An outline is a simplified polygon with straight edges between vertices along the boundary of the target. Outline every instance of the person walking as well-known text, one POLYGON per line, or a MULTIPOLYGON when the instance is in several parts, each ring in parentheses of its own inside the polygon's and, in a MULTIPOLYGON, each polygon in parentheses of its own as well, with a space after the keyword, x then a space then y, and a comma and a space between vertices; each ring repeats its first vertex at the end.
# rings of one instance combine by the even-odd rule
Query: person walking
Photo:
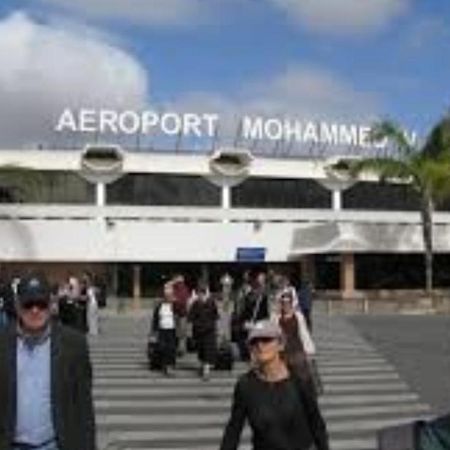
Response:
POLYGON ((312 315, 313 293, 312 284, 310 280, 306 280, 301 283, 298 295, 298 306, 300 310, 305 318, 309 331, 312 332, 312 315))
POLYGON ((210 376, 210 371, 215 361, 216 355, 217 325, 217 321, 219 317, 217 307, 214 299, 210 296, 209 289, 205 286, 201 286, 197 291, 197 295, 189 310, 188 319, 192 324, 193 337, 197 351, 199 360, 201 364, 201 374, 204 380, 208 380, 210 376))
POLYGON ((89 335, 93 336, 97 336, 99 333, 99 307, 97 297, 98 299, 98 288, 94 285, 92 276, 90 277, 87 289, 87 326, 89 335))
POLYGON ((241 359, 245 361, 249 359, 249 355, 247 343, 248 332, 255 322, 269 318, 269 310, 267 289, 266 280, 266 276, 264 272, 260 272, 255 276, 251 291, 247 295, 244 300, 244 304, 239 319, 239 323, 238 346, 241 359))
POLYGON ((9 325, 7 329, 0 332, 0 449, 5 450, 96 450, 95 422, 91 388, 92 382, 92 373, 88 347, 85 337, 77 331, 65 327, 51 320, 50 309, 50 289, 45 277, 38 275, 29 275, 21 279, 17 291, 17 322, 9 325))
POLYGON ((173 375, 176 362, 177 341, 176 328, 176 321, 174 304, 175 299, 173 283, 170 281, 164 284, 162 301, 157 305, 153 313, 152 322, 152 334, 156 340, 158 358, 161 358, 161 368, 165 374, 169 376, 173 375))
POLYGON ((172 283, 175 301, 174 302, 174 306, 176 325, 177 349, 179 356, 183 356, 186 352, 187 348, 187 321, 188 303, 191 296, 191 292, 183 275, 179 274, 172 278, 172 283))
POLYGON ((9 282, 5 280, 0 280, 0 328, 6 327, 9 322, 14 316, 11 310, 14 304, 14 294, 9 282))
POLYGON ((285 341, 285 354, 286 362, 291 371, 301 378, 302 378, 305 384, 310 387, 311 391, 318 395, 322 394, 322 387, 317 368, 315 364, 315 355, 316 351, 315 346, 304 317, 300 311, 296 310, 295 305, 295 298, 293 298, 292 290, 290 289, 280 293, 278 300, 280 313, 274 315, 274 319, 281 327, 285 341))
POLYGON ((237 450, 244 423, 248 420, 252 434, 252 450, 329 450, 328 437, 325 423, 321 415, 316 399, 299 378, 289 370, 282 355, 284 350, 282 331, 276 322, 265 320, 256 323, 250 331, 248 340, 253 366, 247 373, 241 376, 235 385, 230 417, 223 434, 220 450, 237 450))

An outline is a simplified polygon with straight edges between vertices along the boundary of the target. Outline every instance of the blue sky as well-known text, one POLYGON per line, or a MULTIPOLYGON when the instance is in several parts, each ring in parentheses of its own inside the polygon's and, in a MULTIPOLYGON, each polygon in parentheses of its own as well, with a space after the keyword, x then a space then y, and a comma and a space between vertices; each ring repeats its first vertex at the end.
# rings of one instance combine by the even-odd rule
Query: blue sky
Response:
POLYGON ((109 0, 2 0, 0 8, 0 102, 0 112, 4 117, 0 130, 5 145, 24 145, 46 138, 52 120, 65 105, 74 106, 86 105, 145 108, 170 108, 197 111, 208 110, 231 116, 247 112, 350 121, 370 121, 378 117, 389 117, 423 134, 450 107, 450 3, 440 0, 109 0))

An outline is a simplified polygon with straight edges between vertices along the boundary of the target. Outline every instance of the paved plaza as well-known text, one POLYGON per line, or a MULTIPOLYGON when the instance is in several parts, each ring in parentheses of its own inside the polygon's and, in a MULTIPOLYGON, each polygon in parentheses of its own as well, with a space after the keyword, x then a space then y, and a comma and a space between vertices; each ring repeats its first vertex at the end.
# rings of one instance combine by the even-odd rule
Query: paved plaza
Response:
MULTIPOLYGON (((314 336, 319 350, 318 361, 326 392, 320 401, 330 434, 332 450, 368 450, 376 448, 376 429, 421 417, 427 417, 445 409, 449 395, 449 318, 435 317, 328 316, 324 312, 316 311, 314 336)), ((199 381, 196 371, 197 365, 193 354, 181 359, 175 378, 168 378, 147 370, 145 345, 149 322, 149 317, 120 315, 102 318, 102 335, 90 341, 95 376, 94 389, 100 449, 127 449, 216 450, 229 412, 232 390, 236 377, 246 369, 245 363, 238 363, 232 373, 216 373, 210 382, 199 381)), ((245 430, 240 449, 249 449, 249 431, 245 430)))
POLYGON ((394 366, 403 379, 420 395, 421 400, 429 404, 436 414, 448 413, 450 409, 450 316, 433 316, 397 315, 381 316, 354 316, 349 320, 356 328, 372 345, 376 347, 379 353, 394 366))

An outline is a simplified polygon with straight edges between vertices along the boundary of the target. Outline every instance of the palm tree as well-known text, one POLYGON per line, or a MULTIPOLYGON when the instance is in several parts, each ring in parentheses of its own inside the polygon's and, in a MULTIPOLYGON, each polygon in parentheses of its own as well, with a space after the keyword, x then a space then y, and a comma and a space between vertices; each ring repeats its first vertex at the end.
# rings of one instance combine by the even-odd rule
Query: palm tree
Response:
POLYGON ((433 291, 433 221, 432 216, 436 204, 450 196, 450 114, 442 119, 432 130, 425 142, 420 146, 413 143, 409 140, 400 126, 391 121, 382 121, 373 126, 370 134, 371 142, 379 142, 386 139, 392 146, 393 151, 389 154, 359 159, 351 159, 341 158, 330 168, 341 174, 346 173, 351 177, 356 177, 362 173, 371 173, 377 175, 381 181, 407 182, 418 195, 420 200, 420 209, 425 256, 426 284, 426 293, 431 296, 433 291))

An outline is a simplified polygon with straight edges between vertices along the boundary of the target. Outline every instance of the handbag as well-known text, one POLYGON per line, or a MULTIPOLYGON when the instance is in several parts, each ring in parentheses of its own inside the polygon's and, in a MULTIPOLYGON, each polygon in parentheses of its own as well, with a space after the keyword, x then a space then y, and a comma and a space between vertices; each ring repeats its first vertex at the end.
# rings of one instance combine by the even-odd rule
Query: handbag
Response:
POLYGON ((253 327, 257 321, 257 318, 261 304, 263 300, 263 295, 258 295, 257 299, 252 311, 252 315, 250 320, 244 323, 244 328, 248 331, 250 331, 253 327))
POLYGON ((377 436, 378 450, 418 450, 417 446, 419 431, 419 421, 414 421, 405 424, 387 427, 378 431, 377 436))
POLYGON ((419 422, 419 432, 417 450, 450 450, 450 414, 432 420, 427 422, 419 422))
POLYGON ((315 359, 311 358, 310 360, 309 358, 309 367, 310 373, 315 390, 316 395, 317 397, 323 395, 324 391, 324 389, 322 381, 318 370, 317 363, 315 359))

